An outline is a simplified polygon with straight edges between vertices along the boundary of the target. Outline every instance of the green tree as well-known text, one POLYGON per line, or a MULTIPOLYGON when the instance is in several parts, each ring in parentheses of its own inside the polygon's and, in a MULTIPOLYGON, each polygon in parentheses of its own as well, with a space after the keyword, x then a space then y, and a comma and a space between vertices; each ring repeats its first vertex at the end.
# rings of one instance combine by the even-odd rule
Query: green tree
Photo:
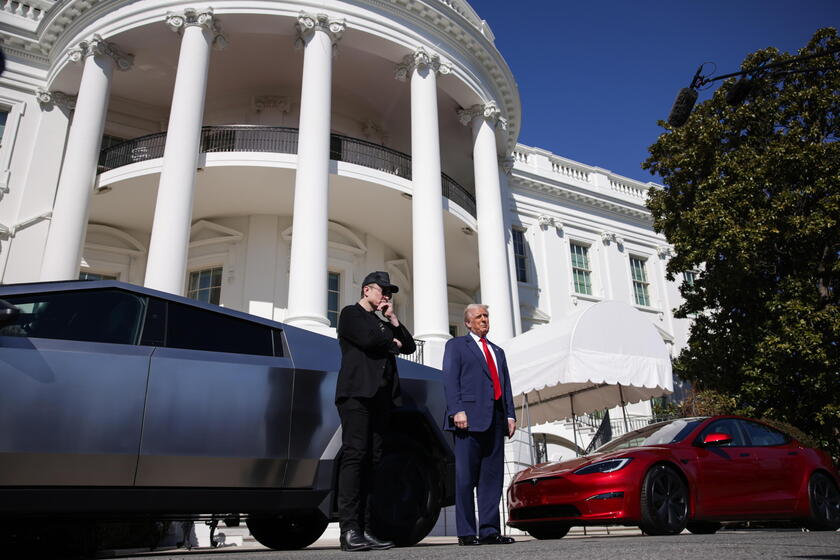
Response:
POLYGON ((840 308, 838 304, 838 279, 840 275, 840 57, 840 38, 833 28, 819 30, 798 55, 829 54, 769 70, 764 66, 796 57, 770 48, 748 55, 741 70, 756 70, 748 98, 734 107, 724 99, 737 80, 726 81, 710 99, 697 106, 685 125, 676 130, 661 122, 666 131, 649 150, 651 155, 642 167, 661 177, 666 187, 651 193, 649 204, 656 232, 663 232, 676 251, 667 268, 670 280, 682 271, 699 271, 695 283, 680 285, 685 301, 675 315, 694 318, 688 345, 675 361, 675 373, 698 386, 734 399, 737 412, 778 420, 800 427, 840 458, 840 308))

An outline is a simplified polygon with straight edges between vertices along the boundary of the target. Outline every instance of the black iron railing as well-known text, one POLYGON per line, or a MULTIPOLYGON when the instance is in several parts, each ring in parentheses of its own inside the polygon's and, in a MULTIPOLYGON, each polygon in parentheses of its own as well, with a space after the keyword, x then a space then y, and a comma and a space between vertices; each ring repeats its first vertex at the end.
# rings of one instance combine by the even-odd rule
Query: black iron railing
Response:
MULTIPOLYGON (((205 126, 201 132, 201 153, 221 152, 258 152, 296 154, 298 146, 298 129, 285 127, 232 125, 228 126, 205 126)), ((412 178, 410 156, 370 142, 332 133, 330 140, 330 159, 363 166, 385 172, 408 180, 412 178)), ((166 133, 157 133, 126 141, 101 150, 98 169, 100 173, 134 163, 163 157, 166 138, 166 133)), ((472 216, 476 216, 475 199, 472 194, 446 174, 442 174, 442 194, 469 212, 472 216)))

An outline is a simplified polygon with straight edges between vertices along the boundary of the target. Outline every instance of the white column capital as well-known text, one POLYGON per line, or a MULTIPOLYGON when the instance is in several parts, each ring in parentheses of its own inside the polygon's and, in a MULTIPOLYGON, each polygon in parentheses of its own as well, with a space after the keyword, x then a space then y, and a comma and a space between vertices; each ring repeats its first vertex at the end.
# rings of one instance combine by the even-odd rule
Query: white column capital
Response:
POLYGON ((208 7, 203 9, 187 8, 180 12, 171 12, 167 13, 165 20, 167 26, 173 31, 181 34, 185 28, 192 26, 198 26, 207 29, 212 35, 212 45, 217 50, 222 50, 227 46, 228 42, 227 37, 223 34, 220 22, 214 15, 213 9, 208 7))
POLYGON ((395 66, 395 78, 399 81, 407 81, 414 69, 418 69, 428 68, 436 74, 445 75, 451 73, 452 69, 451 65, 441 60, 440 56, 436 53, 426 51, 423 47, 419 47, 411 54, 404 56, 403 61, 395 66))
POLYGON ((114 60, 118 69, 123 71, 127 71, 132 67, 134 59, 134 55, 125 53, 114 43, 106 41, 98 34, 94 34, 90 39, 82 41, 75 47, 71 48, 68 53, 70 60, 77 63, 89 56, 109 56, 114 60))
POLYGON ((312 34, 319 30, 327 33, 331 40, 334 52, 335 53, 338 41, 342 38, 343 34, 346 29, 346 23, 344 19, 338 19, 330 18, 328 14, 321 13, 317 14, 310 14, 304 11, 300 11, 295 25, 298 35, 295 42, 295 48, 299 49, 303 48, 306 43, 306 39, 312 34))
POLYGON ((507 130, 507 119, 501 116, 501 111, 493 100, 484 104, 476 104, 467 109, 462 109, 458 110, 459 121, 465 126, 469 126, 475 118, 481 117, 486 120, 495 127, 503 130, 507 130))
POLYGON ((77 95, 71 95, 58 91, 50 91, 40 88, 36 92, 36 97, 42 108, 48 108, 55 105, 68 110, 74 109, 76 104, 77 99, 77 95))
POLYGON ((562 232, 563 230, 563 224, 558 218, 546 215, 540 215, 537 219, 538 224, 541 229, 546 229, 550 227, 554 227, 557 231, 562 232))

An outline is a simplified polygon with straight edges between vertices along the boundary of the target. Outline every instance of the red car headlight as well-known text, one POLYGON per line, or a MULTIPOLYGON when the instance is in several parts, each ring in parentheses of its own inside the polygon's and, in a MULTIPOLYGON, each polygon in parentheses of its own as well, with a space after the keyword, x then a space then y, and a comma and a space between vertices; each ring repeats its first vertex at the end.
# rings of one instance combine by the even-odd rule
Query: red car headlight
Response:
POLYGON ((600 473, 608 473, 617 471, 628 465, 632 460, 632 458, 626 457, 624 458, 610 459, 594 463, 573 471, 573 474, 582 475, 600 473))

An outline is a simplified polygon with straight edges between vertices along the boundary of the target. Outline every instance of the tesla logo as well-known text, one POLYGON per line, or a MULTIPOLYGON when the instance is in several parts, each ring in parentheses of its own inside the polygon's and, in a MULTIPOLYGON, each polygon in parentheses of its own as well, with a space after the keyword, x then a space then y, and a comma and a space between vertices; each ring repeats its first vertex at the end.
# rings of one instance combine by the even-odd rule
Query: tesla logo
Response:
POLYGON ((540 479, 532 479, 528 482, 530 482, 532 486, 536 486, 538 484, 539 480, 540 479))

